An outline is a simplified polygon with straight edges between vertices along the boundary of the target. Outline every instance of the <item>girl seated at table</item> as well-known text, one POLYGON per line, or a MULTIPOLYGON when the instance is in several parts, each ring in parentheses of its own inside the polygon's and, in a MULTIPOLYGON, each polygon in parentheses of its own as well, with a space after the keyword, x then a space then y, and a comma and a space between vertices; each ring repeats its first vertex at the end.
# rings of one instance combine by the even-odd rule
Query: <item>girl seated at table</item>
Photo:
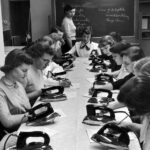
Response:
POLYGON ((111 69, 112 72, 120 69, 121 66, 119 65, 117 65, 112 56, 112 52, 111 54, 110 49, 115 43, 113 39, 110 35, 105 35, 107 36, 103 36, 100 40, 99 43, 99 47, 101 51, 102 57, 104 61, 104 62, 106 65, 107 66, 111 69))
POLYGON ((133 66, 135 62, 145 56, 144 55, 144 54, 141 48, 137 46, 130 46, 130 47, 121 53, 122 56, 123 54, 123 62, 125 65, 128 72, 130 72, 129 74, 122 79, 120 79, 112 83, 108 83, 104 85, 96 85, 95 84, 94 89, 100 89, 98 88, 112 90, 120 89, 121 86, 127 81, 134 76, 133 71, 133 66))
POLYGON ((115 44, 113 44, 115 45, 110 48, 110 52, 112 53, 112 56, 117 65, 121 65, 121 68, 118 70, 111 72, 105 73, 110 75, 116 80, 118 80, 123 78, 129 74, 130 73, 126 70, 125 65, 124 63, 123 65, 123 56, 121 55, 121 51, 122 52, 131 46, 130 45, 130 44, 126 42, 119 42, 115 44))
POLYGON ((31 108, 31 106, 27 95, 24 88, 20 82, 24 82, 25 79, 27 75, 27 71, 29 70, 31 63, 32 65, 32 60, 26 53, 19 49, 14 49, 16 50, 13 50, 9 53, 8 54, 5 59, 5 63, 3 67, 1 67, 1 71, 3 71, 5 75, 0 79, 0 122, 1 130, 6 130, 7 132, 11 132, 17 130, 22 121, 26 121, 27 119, 25 116, 27 115, 26 111, 31 108))
MULTIPOLYGON (((32 46, 25 50, 28 55, 33 59, 33 63, 28 72, 27 77, 27 81, 25 87, 27 88, 25 88, 30 100, 34 100, 41 95, 42 91, 41 89, 45 87, 45 84, 48 82, 44 79, 43 72, 41 71, 47 67, 51 60, 53 56, 53 52, 52 49, 50 49, 49 45, 44 44, 40 43, 36 43, 32 45, 32 46)), ((48 84, 50 84, 49 82, 48 84)))
POLYGON ((92 50, 96 50, 99 56, 100 55, 101 55, 100 49, 98 47, 98 43, 92 42, 91 39, 91 30, 89 28, 85 28, 82 33, 82 40, 80 41, 75 43, 75 44, 68 53, 78 57, 89 57, 90 53, 91 55, 92 50))
POLYGON ((119 102, 124 103, 129 109, 133 111, 134 110, 137 114, 141 116, 142 120, 142 124, 132 123, 127 122, 123 122, 119 125, 125 127, 130 130, 134 132, 140 137, 139 140, 141 144, 142 150, 149 150, 150 148, 150 99, 149 101, 150 95, 150 77, 145 75, 139 75, 139 76, 134 78, 126 83, 121 89, 119 94, 118 97, 119 102))
MULTIPOLYGON (((137 76, 143 74, 147 75, 150 74, 150 71, 148 72, 149 69, 147 71, 147 67, 148 68, 150 68, 150 57, 145 57, 141 59, 136 62, 135 63, 133 67, 133 71, 135 76, 137 76)), ((124 107, 125 105, 117 101, 109 103, 108 107, 112 109, 117 109, 121 107, 124 107)))

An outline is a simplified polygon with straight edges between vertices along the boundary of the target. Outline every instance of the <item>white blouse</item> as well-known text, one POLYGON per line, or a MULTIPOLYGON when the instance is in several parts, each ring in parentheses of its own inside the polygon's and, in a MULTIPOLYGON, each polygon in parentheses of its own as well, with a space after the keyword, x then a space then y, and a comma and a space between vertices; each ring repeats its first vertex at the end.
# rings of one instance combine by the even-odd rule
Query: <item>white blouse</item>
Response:
POLYGON ((74 24, 72 19, 67 17, 64 17, 63 21, 62 22, 62 28, 64 33, 66 37, 66 38, 70 38, 72 40, 76 40, 76 26, 74 24))
POLYGON ((76 42, 74 46, 72 48, 68 53, 79 56, 80 57, 89 57, 90 53, 91 55, 92 50, 97 50, 98 54, 101 55, 100 48, 99 50, 98 43, 93 42, 89 42, 86 44, 89 49, 85 48, 87 47, 82 47, 83 43, 84 42, 79 41, 81 42, 76 42))

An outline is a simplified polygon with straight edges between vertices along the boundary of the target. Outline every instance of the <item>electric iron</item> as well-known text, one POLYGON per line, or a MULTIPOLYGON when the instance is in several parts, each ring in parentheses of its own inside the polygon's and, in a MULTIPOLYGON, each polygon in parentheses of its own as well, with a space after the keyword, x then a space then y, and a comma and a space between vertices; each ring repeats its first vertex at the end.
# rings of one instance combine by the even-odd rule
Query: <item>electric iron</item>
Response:
POLYGON ((27 125, 36 126, 43 125, 47 124, 54 123, 54 120, 55 118, 60 116, 61 115, 56 112, 55 113, 50 103, 42 103, 34 107, 29 110, 28 111, 28 121, 26 123, 27 125))
POLYGON ((50 87, 47 88, 43 89, 42 88, 41 101, 45 102, 43 101, 47 102, 50 102, 63 101, 67 99, 67 97, 64 93, 63 95, 64 89, 64 87, 62 86, 54 86, 50 87))
POLYGON ((117 126, 117 125, 112 123, 108 123, 106 124, 96 133, 90 138, 97 143, 113 148, 121 150, 125 150, 128 149, 128 144, 129 146, 130 141, 128 133, 128 129, 127 131, 126 128, 117 126))
POLYGON ((83 119, 83 123, 86 124, 96 126, 103 125, 108 122, 111 121, 115 120, 115 115, 112 109, 108 108, 104 106, 99 106, 91 104, 88 104, 86 107, 87 112, 87 116, 83 119))

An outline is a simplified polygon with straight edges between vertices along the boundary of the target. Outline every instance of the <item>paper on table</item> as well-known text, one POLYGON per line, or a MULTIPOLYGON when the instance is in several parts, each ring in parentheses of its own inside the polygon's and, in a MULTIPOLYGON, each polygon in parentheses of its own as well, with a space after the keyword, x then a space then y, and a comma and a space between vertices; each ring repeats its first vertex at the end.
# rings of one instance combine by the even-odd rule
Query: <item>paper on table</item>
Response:
POLYGON ((89 129, 88 127, 86 130, 90 143, 94 143, 94 142, 91 138, 93 135, 94 134, 98 132, 99 128, 89 129))
POLYGON ((79 89, 80 87, 80 83, 72 83, 72 86, 70 86, 70 89, 79 89))
POLYGON ((77 97, 77 92, 73 91, 65 91, 65 95, 66 94, 68 99, 77 97))
POLYGON ((61 115, 59 118, 63 118, 67 116, 66 115, 61 109, 55 109, 54 111, 61 115))
POLYGON ((87 93, 86 92, 83 96, 83 97, 92 98, 90 97, 92 96, 87 93))
POLYGON ((43 126, 45 127, 41 126, 26 126, 25 122, 24 124, 21 125, 21 126, 17 132, 19 134, 21 131, 26 132, 39 131, 41 131, 47 133, 50 137, 55 135, 56 133, 57 135, 57 131, 50 129, 50 126, 43 126))
POLYGON ((90 66, 86 67, 87 70, 91 70, 92 68, 92 66, 90 66))
POLYGON ((93 78, 87 78, 87 81, 91 83, 93 83, 95 80, 94 76, 93 78))

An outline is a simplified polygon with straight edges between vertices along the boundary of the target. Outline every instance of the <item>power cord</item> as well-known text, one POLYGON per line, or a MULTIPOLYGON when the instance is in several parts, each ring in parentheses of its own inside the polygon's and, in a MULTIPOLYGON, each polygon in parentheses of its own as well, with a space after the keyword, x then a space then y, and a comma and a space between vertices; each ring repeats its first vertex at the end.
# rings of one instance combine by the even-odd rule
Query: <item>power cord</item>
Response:
POLYGON ((4 150, 6 150, 6 145, 10 137, 12 136, 19 137, 15 134, 12 133, 10 134, 9 135, 5 141, 4 146, 4 150))

